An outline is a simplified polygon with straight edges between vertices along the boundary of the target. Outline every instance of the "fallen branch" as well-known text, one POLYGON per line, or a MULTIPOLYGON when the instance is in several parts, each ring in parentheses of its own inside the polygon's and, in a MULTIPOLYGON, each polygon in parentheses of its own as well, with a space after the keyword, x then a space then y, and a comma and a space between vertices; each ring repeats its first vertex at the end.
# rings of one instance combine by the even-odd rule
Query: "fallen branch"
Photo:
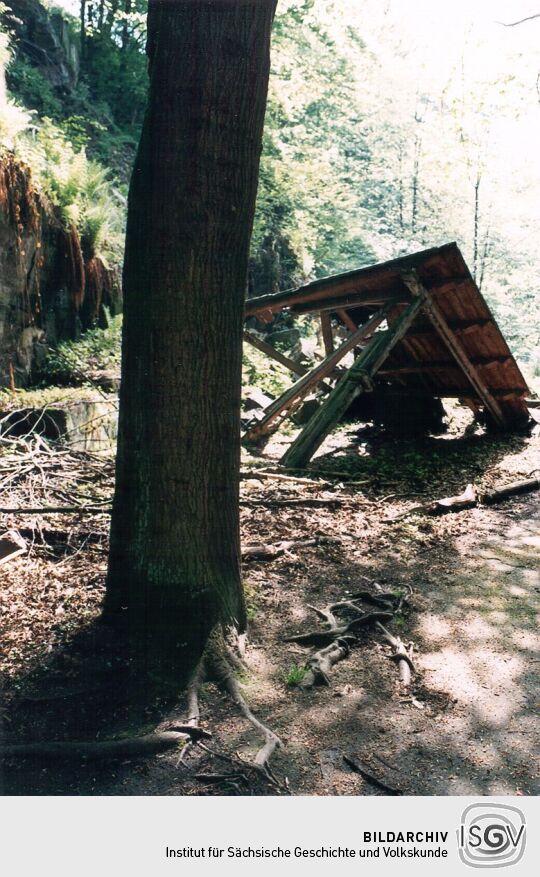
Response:
POLYGON ((385 523, 394 523, 415 514, 439 515, 449 512, 457 512, 475 507, 479 504, 484 505, 491 505, 505 500, 515 495, 540 490, 540 478, 529 478, 510 483, 501 487, 496 487, 479 495, 474 485, 469 484, 464 492, 459 495, 438 500, 428 504, 416 506, 396 516, 386 519, 385 523))
POLYGON ((342 539, 335 537, 328 537, 316 537, 311 539, 283 541, 274 545, 268 544, 255 544, 245 546, 242 550, 242 558, 245 560, 271 560, 289 551, 293 548, 310 547, 325 544, 340 544, 342 539))
POLYGON ((480 499, 483 504, 489 505, 497 503, 506 499, 512 496, 534 491, 540 489, 540 479, 536 478, 529 478, 531 479, 520 480, 501 487, 494 488, 490 491, 487 491, 481 495, 480 499))
POLYGON ((516 21, 507 23, 498 21, 497 23, 505 27, 514 27, 535 19, 540 18, 540 13, 536 13, 516 21))
POLYGON ((245 500, 240 500, 240 506, 247 506, 286 507, 303 506, 311 507, 324 506, 341 506, 348 501, 338 497, 324 498, 313 498, 307 497, 305 498, 277 499, 271 499, 253 500, 249 499, 245 500))
POLYGON ((231 755, 227 753, 214 750, 207 746, 202 742, 198 744, 199 748, 211 756, 226 762, 240 768, 247 773, 252 772, 258 777, 262 779, 266 782, 269 780, 275 788, 286 794, 290 793, 287 779, 283 784, 272 775, 268 775, 268 771, 258 765, 243 759, 237 754, 231 755))
POLYGON ((0 508, 0 514, 12 514, 23 515, 30 514, 34 515, 49 514, 73 514, 78 513, 83 514, 87 513, 92 514, 111 514, 112 508, 110 505, 105 505, 101 506, 71 506, 58 507, 54 506, 34 507, 0 508))
POLYGON ((247 779, 244 774, 237 772, 229 772, 231 773, 215 774, 202 773, 194 775, 194 779, 202 783, 215 784, 227 783, 236 780, 243 780, 247 785, 247 779))
POLYGON ((422 514, 427 515, 440 515, 472 508, 477 505, 477 497, 476 490, 473 484, 469 484, 463 493, 458 495, 443 498, 429 503, 416 506, 396 516, 386 519, 385 523, 392 523, 400 521, 412 515, 422 514))
POLYGON ((25 541, 17 531, 13 530, 9 530, 0 537, 0 566, 13 560, 26 552, 27 548, 25 541))
POLYGON ((272 472, 265 470, 256 470, 252 472, 245 472, 241 473, 240 478, 244 480, 252 479, 253 480, 260 480, 264 479, 291 482, 313 487, 325 487, 332 486, 329 482, 307 478, 293 476, 285 474, 281 472, 272 472))

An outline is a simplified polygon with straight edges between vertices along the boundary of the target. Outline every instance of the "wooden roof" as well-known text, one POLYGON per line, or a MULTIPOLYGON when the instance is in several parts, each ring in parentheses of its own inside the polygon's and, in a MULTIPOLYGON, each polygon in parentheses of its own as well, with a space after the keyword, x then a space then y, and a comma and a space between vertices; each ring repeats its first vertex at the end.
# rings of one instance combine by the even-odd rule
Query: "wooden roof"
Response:
POLYGON ((352 331, 385 306, 387 327, 392 328, 420 291, 425 297, 425 306, 420 309, 404 335, 395 343, 376 375, 376 381, 390 382, 411 391, 438 397, 459 397, 481 406, 491 399, 492 407, 500 409, 500 421, 509 426, 528 420, 525 398, 528 392, 527 384, 490 310, 470 273, 457 244, 451 243, 405 257, 312 282, 291 290, 247 300, 245 314, 265 320, 285 309, 292 313, 332 313, 352 331))

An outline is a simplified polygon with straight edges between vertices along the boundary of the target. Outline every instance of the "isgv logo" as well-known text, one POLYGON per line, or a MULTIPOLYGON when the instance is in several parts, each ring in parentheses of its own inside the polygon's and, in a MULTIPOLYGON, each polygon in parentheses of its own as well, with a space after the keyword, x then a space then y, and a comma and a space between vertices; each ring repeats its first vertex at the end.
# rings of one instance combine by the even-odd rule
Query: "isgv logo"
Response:
POLYGON ((510 805, 497 803, 488 803, 484 804, 472 804, 464 810, 458 832, 458 845, 460 858, 467 866, 479 868, 490 868, 507 867, 518 862, 523 857, 526 841, 526 822, 524 814, 516 807, 510 805))

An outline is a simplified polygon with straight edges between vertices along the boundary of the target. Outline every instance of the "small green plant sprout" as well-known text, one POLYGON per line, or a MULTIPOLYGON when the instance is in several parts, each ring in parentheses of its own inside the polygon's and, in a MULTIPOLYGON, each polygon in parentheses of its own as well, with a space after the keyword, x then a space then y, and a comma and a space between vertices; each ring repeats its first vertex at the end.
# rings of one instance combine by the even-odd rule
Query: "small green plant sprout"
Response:
POLYGON ((306 671, 306 666, 294 664, 290 666, 288 670, 284 675, 284 681, 288 687, 294 687, 299 685, 305 677, 306 671))

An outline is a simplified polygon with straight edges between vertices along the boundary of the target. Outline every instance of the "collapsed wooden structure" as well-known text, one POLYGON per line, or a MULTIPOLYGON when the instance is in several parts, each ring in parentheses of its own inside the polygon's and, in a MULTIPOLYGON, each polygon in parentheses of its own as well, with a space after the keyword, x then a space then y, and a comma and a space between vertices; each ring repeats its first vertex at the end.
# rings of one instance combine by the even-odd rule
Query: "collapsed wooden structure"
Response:
POLYGON ((417 396, 426 399, 459 398, 477 413, 482 411, 489 424, 501 430, 521 429, 528 422, 527 385, 455 242, 402 258, 311 282, 295 289, 250 299, 246 304, 246 315, 267 322, 284 310, 292 314, 319 314, 326 357, 310 369, 289 359, 248 330, 243 334, 246 341, 286 366, 299 377, 296 382, 266 408, 261 419, 251 424, 243 437, 248 441, 259 441, 273 432, 286 417, 291 415, 312 390, 323 382, 327 397, 282 458, 289 467, 304 467, 359 394, 376 392, 383 387, 394 392, 395 405, 417 396), (334 325, 344 326, 349 335, 336 346, 334 325), (338 366, 351 350, 355 360, 346 370, 338 366))

